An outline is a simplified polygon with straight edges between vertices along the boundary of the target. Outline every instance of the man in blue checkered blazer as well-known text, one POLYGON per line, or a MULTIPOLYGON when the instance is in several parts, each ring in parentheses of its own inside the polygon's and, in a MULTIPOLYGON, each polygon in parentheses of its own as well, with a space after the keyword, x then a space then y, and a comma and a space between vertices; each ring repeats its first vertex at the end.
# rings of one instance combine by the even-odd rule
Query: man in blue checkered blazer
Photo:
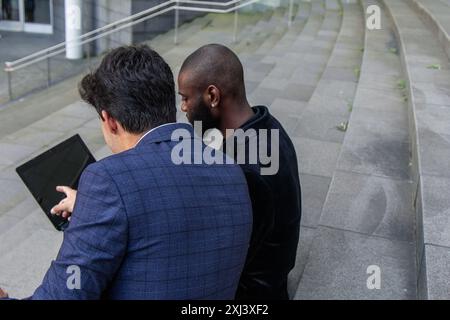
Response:
MULTIPOLYGON (((38 299, 233 299, 247 253, 252 226, 251 205, 244 175, 239 167, 233 164, 174 164, 171 151, 180 143, 172 138, 176 130, 183 133, 189 144, 194 144, 194 129, 188 124, 176 124, 175 92, 172 71, 159 55, 146 46, 119 48, 108 54, 95 72, 86 76, 79 85, 82 98, 97 109, 105 139, 115 154, 88 167, 82 174, 69 227, 65 232, 62 246, 56 259, 51 265, 41 285, 31 298, 38 299)), ((195 159, 197 151, 193 148, 186 158, 195 159)))

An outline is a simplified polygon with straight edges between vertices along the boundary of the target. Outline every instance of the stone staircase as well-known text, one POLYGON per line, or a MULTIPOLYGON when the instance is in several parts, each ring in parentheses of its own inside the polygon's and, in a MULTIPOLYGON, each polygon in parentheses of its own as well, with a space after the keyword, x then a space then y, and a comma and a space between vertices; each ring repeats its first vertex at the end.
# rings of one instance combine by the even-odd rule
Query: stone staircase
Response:
MULTIPOLYGON (((364 41, 358 41, 359 35, 355 23, 364 23, 361 8, 355 9, 350 14, 354 22, 341 30, 346 36, 340 37, 340 44, 360 52, 364 47, 364 54, 358 86, 350 86, 349 95, 354 94, 354 100, 350 103, 352 110, 347 131, 340 145, 336 149, 340 154, 332 166, 332 179, 321 213, 312 229, 306 235, 312 238, 305 240, 312 245, 295 298, 300 299, 412 299, 416 298, 414 259, 414 217, 412 209, 409 174, 409 141, 406 103, 402 100, 402 92, 394 84, 402 77, 399 56, 389 53, 386 44, 393 45, 391 27, 383 15, 384 24, 382 30, 367 32, 364 41), (367 286, 368 266, 377 266, 381 271, 382 287, 378 290, 369 290, 367 286), (376 87, 380 83, 387 83, 392 79, 392 86, 376 87), (380 75, 378 79, 372 79, 372 75, 380 75)), ((328 105, 327 114, 342 114, 346 107, 341 103, 341 112, 336 108, 330 109, 330 99, 323 99, 319 105, 328 105)), ((369 4, 379 4, 374 1, 365 1, 369 4)), ((334 68, 329 74, 338 74, 334 68)))
POLYGON ((412 160, 411 172, 413 184, 413 197, 417 223, 416 234, 417 243, 416 258, 416 267, 418 271, 418 294, 421 299, 450 299, 450 271, 448 267, 450 260, 450 199, 449 195, 450 177, 450 69, 448 53, 448 37, 450 9, 448 1, 442 1, 446 6, 428 1, 397 1, 384 1, 387 12, 394 22, 397 38, 401 40, 400 55, 403 69, 406 76, 412 160))
MULTIPOLYGON (((296 266, 289 276, 289 295, 295 299, 389 299, 450 298, 449 272, 446 267, 450 259, 450 198, 447 191, 450 184, 449 140, 450 136, 448 100, 450 77, 445 41, 446 11, 450 15, 449 3, 442 0, 437 10, 440 14, 433 15, 432 1, 418 0, 310 0, 295 3, 292 27, 288 27, 288 5, 285 1, 279 8, 240 12, 238 40, 233 42, 233 14, 209 14, 179 27, 179 45, 173 46, 173 30, 147 42, 168 61, 176 76, 184 58, 203 44, 215 42, 229 46, 238 54, 244 64, 248 97, 252 104, 265 104, 282 123, 292 138, 298 154, 303 196, 303 214, 296 266), (365 31, 365 10, 368 5, 380 5, 382 14, 382 30, 365 31), (372 266, 379 267, 382 288, 371 290, 367 288, 368 270, 372 266)), ((0 285, 19 298, 29 296, 38 285, 60 246, 62 235, 53 229, 14 172, 16 166, 78 132, 98 159, 110 154, 104 143, 95 112, 79 100, 76 84, 82 76, 76 76, 0 109, 0 266, 0 285)), ((179 112, 179 121, 186 121, 184 114, 179 112)))

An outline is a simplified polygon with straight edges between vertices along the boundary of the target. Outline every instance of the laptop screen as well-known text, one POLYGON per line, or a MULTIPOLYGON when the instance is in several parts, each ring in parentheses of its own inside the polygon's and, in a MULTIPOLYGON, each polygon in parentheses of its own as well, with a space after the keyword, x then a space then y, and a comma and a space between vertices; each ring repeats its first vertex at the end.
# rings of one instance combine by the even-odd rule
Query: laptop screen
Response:
POLYGON ((66 196, 56 191, 56 186, 68 186, 77 190, 80 177, 83 171, 87 166, 96 161, 78 134, 63 142, 28 162, 16 169, 17 172, 22 179, 29 190, 40 206, 57 230, 63 231, 68 225, 68 221, 60 217, 50 213, 52 207, 59 203, 66 196))

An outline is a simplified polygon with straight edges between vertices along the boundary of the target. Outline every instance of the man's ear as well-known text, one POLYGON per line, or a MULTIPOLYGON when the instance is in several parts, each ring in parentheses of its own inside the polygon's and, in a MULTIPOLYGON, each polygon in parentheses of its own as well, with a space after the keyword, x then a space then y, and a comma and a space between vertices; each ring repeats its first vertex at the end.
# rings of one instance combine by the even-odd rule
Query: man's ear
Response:
POLYGON ((102 111, 102 118, 105 125, 105 127, 109 132, 113 134, 117 134, 118 132, 119 127, 119 123, 112 117, 111 116, 107 111, 103 110, 102 111))
POLYGON ((213 109, 218 107, 221 101, 221 93, 219 89, 215 86, 213 85, 209 85, 206 91, 207 104, 213 109))

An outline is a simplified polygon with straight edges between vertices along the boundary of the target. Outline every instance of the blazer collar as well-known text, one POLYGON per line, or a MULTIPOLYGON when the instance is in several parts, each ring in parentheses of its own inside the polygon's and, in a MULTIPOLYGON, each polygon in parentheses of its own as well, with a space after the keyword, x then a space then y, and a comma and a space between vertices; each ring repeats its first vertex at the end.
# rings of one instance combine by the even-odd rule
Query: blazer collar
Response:
POLYGON ((150 130, 148 133, 146 133, 136 145, 136 147, 144 146, 144 145, 166 141, 171 141, 172 132, 178 129, 186 129, 193 137, 193 128, 190 124, 186 123, 168 123, 170 124, 165 124, 150 130))

